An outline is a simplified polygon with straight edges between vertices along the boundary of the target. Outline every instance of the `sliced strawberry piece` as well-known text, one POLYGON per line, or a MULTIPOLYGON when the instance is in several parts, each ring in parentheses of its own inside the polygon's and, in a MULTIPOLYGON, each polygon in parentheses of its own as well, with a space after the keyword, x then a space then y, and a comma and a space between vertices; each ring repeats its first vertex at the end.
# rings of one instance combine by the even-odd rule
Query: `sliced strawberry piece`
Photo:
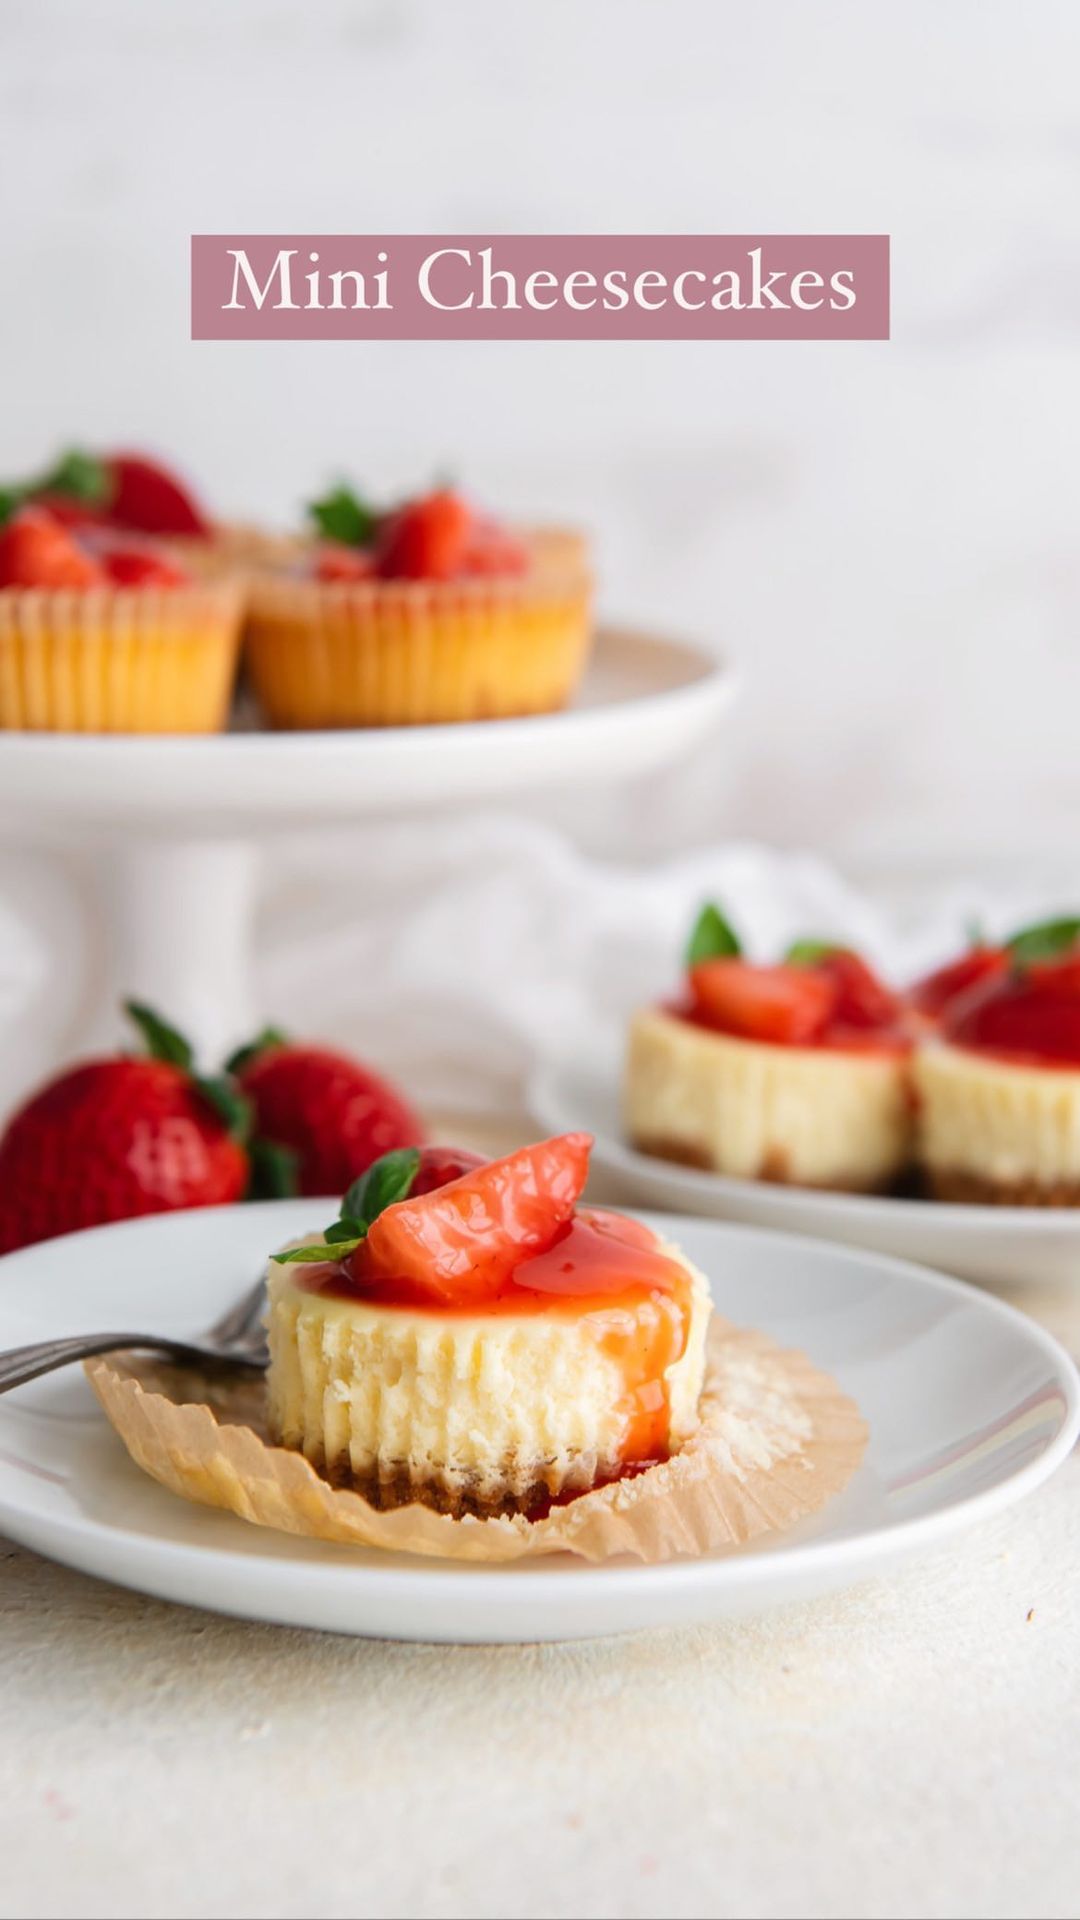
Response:
POLYGON ((847 1029, 881 1029, 893 1026, 903 1018, 903 1001, 873 971, 860 956, 848 949, 836 948, 823 955, 812 970, 835 983, 837 996, 831 1017, 832 1022, 847 1029))
POLYGON ((27 507, 20 510, 0 531, 0 586, 27 588, 84 588, 100 584, 105 578, 103 570, 50 513, 38 507, 27 507))
POLYGON ((368 552, 337 544, 328 544, 319 550, 314 566, 315 579, 328 584, 369 579, 375 575, 375 564, 373 556, 368 552))
POLYGON ((910 999, 917 1011, 936 1019, 963 995, 982 982, 1005 972, 1008 966, 1008 957, 1003 949, 977 945, 958 959, 938 969, 918 982, 911 991, 910 999))
POLYGON ((110 580, 118 586, 151 586, 171 588, 189 584, 190 576, 185 570, 164 556, 134 547, 109 547, 103 554, 103 564, 110 580))
POLYGON ((463 573, 474 524, 473 513, 462 498, 450 490, 442 490, 407 504, 384 523, 376 546, 376 563, 379 576, 385 579, 450 579, 463 573))
POLYGON ((839 993, 835 981, 820 972, 793 966, 756 966, 740 959, 716 959, 701 962, 689 970, 694 1015, 706 1024, 748 1039, 785 1044, 809 1044, 821 1035, 833 1011, 839 993))
POLYGON ((433 1302, 448 1305, 483 1304, 511 1283, 515 1269, 527 1259, 551 1246, 572 1215, 587 1178, 591 1135, 576 1133, 550 1139, 469 1171, 450 1184, 390 1206, 377 1217, 350 1263, 360 1284, 407 1283, 433 1302))
POLYGON ((188 488, 163 465, 138 453, 118 452, 108 456, 107 462, 112 483, 109 517, 114 524, 147 533, 208 537, 212 530, 210 520, 188 488))

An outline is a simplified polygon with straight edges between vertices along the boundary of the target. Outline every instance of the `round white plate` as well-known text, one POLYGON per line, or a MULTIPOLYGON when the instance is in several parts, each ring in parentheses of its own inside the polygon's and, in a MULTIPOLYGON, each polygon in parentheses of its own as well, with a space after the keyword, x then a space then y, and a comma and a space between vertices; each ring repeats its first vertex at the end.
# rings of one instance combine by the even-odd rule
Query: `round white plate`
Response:
MULTIPOLYGON (((1079 1382, 1069 1358, 1035 1323, 955 1281, 868 1255, 698 1220, 667 1218, 662 1225, 710 1275, 719 1311, 805 1350, 855 1396, 870 1423, 869 1457, 848 1489, 814 1520, 757 1548, 647 1568, 627 1561, 593 1568, 566 1556, 519 1567, 489 1569, 330 1546, 264 1530, 174 1497, 135 1468, 101 1414, 80 1371, 67 1370, 0 1398, 0 1526, 20 1542, 85 1571, 159 1596, 251 1618, 365 1635, 458 1642, 554 1640, 743 1615, 872 1575, 1028 1493, 1066 1456, 1080 1428, 1079 1382)), ((325 1217, 324 1204, 289 1201, 152 1218, 45 1243, 0 1260, 0 1346, 120 1322, 188 1332, 207 1323, 252 1280, 269 1248, 325 1217)))
POLYGON ((841 1243, 939 1267, 969 1280, 1000 1285, 1080 1281, 1080 1209, 989 1207, 894 1197, 823 1192, 726 1177, 680 1165, 633 1150, 622 1137, 615 1077, 589 1067, 558 1066, 539 1070, 529 1090, 529 1107, 537 1119, 551 1133, 584 1127, 595 1135, 593 1163, 615 1177, 623 1195, 638 1202, 841 1243))
POLYGON ((172 831, 216 837, 329 819, 344 820, 409 808, 467 802, 535 787, 638 775, 664 766, 704 738, 735 695, 737 675, 701 646, 648 634, 607 627, 599 631, 588 670, 572 708, 552 715, 469 724, 304 732, 235 731, 215 736, 92 736, 0 733, 0 825, 17 822, 19 838, 73 830, 172 831))

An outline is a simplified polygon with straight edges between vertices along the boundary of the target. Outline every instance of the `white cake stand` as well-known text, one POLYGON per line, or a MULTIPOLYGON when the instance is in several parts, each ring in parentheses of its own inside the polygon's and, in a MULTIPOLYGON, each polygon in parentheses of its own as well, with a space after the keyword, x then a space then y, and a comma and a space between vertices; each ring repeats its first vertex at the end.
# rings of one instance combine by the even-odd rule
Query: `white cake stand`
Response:
POLYGON ((105 979, 88 1040, 115 1034, 117 1001, 135 993, 167 1011, 213 1055, 258 1024, 249 982, 260 841, 273 834, 494 799, 559 784, 611 781, 660 769, 708 735, 734 697, 736 675, 699 646, 608 627, 599 633, 591 666, 574 707, 554 716, 459 725, 293 734, 239 729, 217 736, 93 736, 13 733, 0 735, 0 838, 48 850, 80 843, 97 849, 109 953, 105 979))

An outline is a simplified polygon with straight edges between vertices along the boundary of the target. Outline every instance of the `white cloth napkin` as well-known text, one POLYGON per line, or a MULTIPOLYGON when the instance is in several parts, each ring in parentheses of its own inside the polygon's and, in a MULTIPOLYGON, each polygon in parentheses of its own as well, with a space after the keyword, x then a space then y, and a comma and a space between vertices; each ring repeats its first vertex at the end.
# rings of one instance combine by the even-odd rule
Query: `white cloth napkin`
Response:
MULTIPOLYGON (((798 935, 835 937, 856 945, 889 976, 902 981, 955 951, 974 915, 993 933, 1070 904, 1014 889, 1007 894, 951 883, 900 911, 851 887, 818 857, 736 843, 643 866, 588 856, 552 827, 506 813, 382 825, 282 841, 268 853, 255 939, 255 980, 260 1014, 290 1030, 347 1046, 397 1076, 427 1106, 491 1113, 519 1108, 532 1065, 550 1057, 615 1057, 629 1011, 675 985, 689 925, 704 898, 719 899, 756 957, 773 957, 798 935)), ((7 858, 0 867, 0 1093, 4 1105, 70 1051, 81 1008, 100 962, 100 902, 80 894, 77 862, 65 870, 7 858)))
POLYGON ((260 988, 266 1008, 297 1030, 331 1033, 395 1071, 418 1098, 435 1105, 490 1112, 518 1105, 532 1065, 549 1057, 614 1057, 629 1012, 677 983, 682 952, 696 910, 707 897, 721 901, 754 957, 774 958, 798 935, 835 937, 855 945, 887 975, 903 982, 956 951, 972 918, 999 933, 1062 903, 953 885, 902 915, 857 892, 817 857, 737 843, 643 867, 585 856, 551 828, 514 817, 477 817, 431 826, 402 825, 348 838, 347 853, 360 892, 350 895, 339 853, 304 856, 304 883, 319 904, 316 918, 295 911, 285 875, 268 928, 260 988))

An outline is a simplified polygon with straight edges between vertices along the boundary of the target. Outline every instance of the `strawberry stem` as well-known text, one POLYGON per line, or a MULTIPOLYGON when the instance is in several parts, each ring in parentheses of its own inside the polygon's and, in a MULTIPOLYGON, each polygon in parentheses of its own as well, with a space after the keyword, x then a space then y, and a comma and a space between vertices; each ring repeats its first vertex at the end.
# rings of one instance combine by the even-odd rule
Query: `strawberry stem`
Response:
POLYGON ((190 1072, 194 1062, 194 1053, 191 1045, 181 1033, 166 1022, 151 1008, 144 1003, 126 999, 123 1004, 125 1012, 138 1029, 152 1058, 172 1064, 190 1072))

